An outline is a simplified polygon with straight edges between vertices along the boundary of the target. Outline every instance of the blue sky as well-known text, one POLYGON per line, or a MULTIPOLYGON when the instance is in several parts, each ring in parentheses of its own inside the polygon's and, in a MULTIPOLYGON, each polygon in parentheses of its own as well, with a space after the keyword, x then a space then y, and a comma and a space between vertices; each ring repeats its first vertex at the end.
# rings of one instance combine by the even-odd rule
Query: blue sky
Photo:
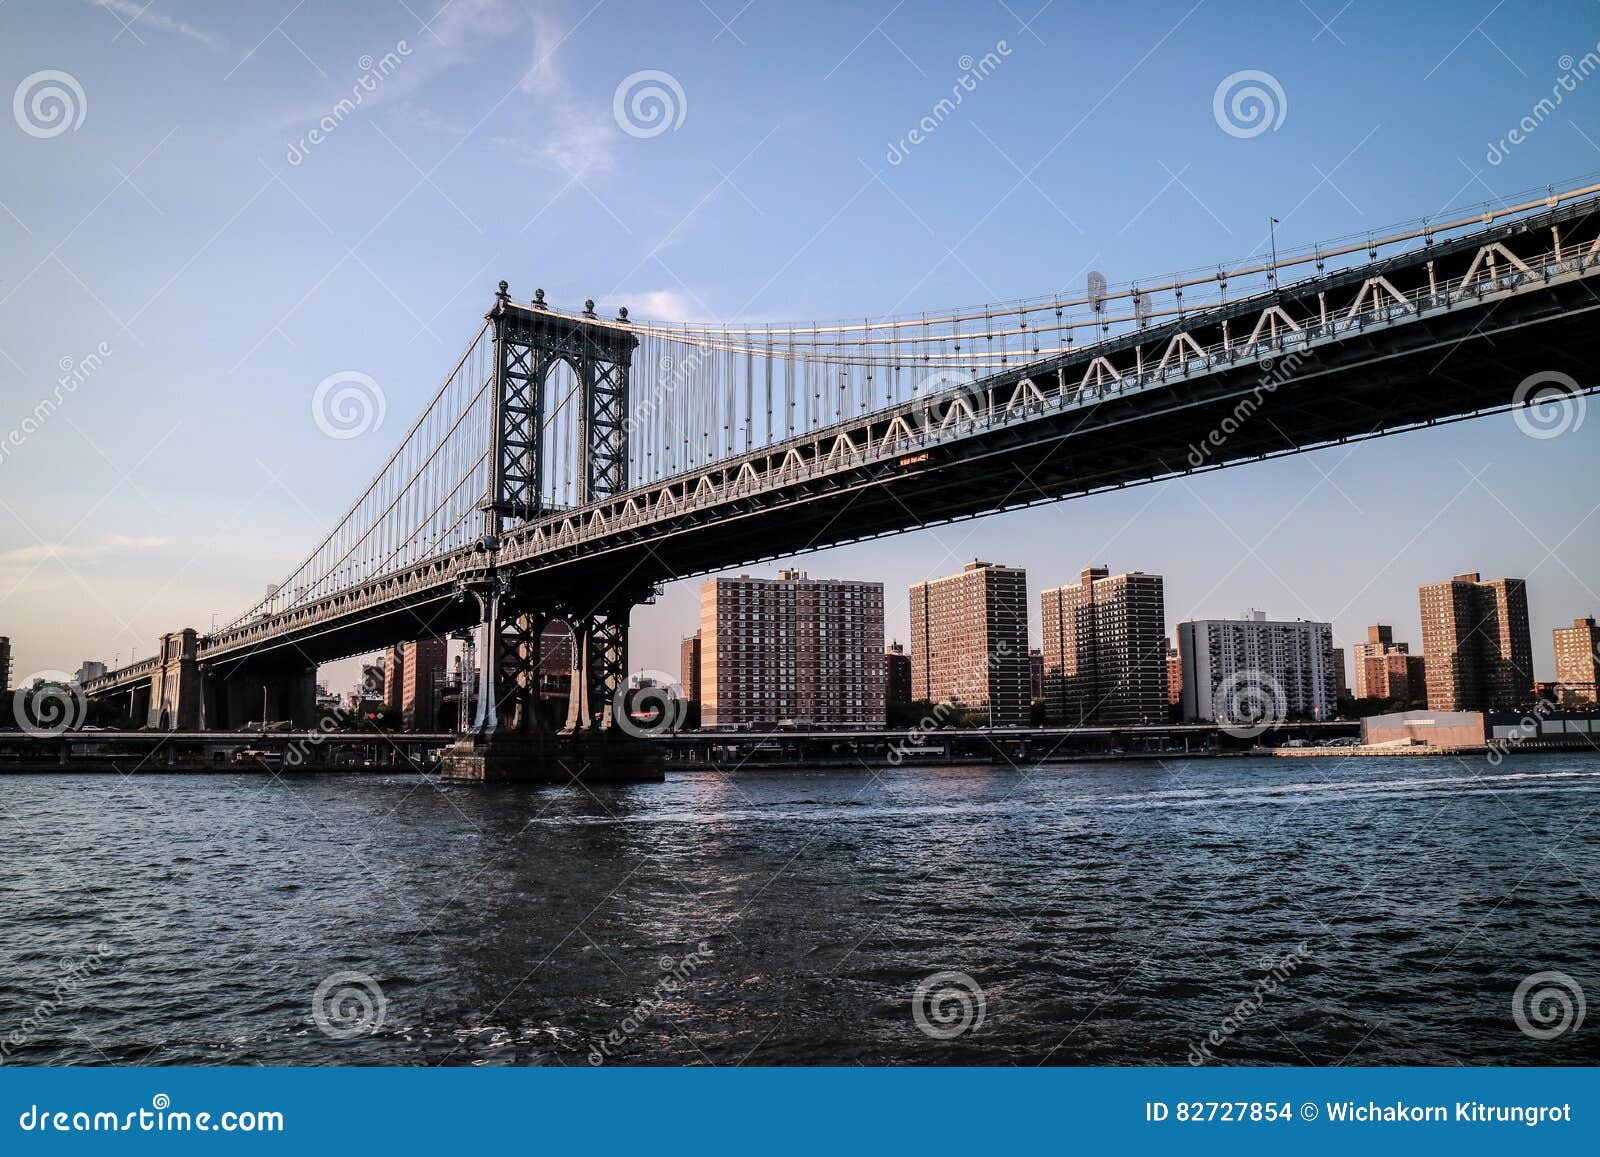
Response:
MULTIPOLYGON (((151 652, 160 631, 234 617, 298 561, 387 455, 472 335, 499 279, 571 306, 590 296, 643 317, 802 319, 903 312, 1079 288, 1089 267, 1117 281, 1239 257, 1263 247, 1267 216, 1278 216, 1280 246, 1361 231, 1600 171, 1600 79, 1589 77, 1496 162, 1488 153, 1600 39, 1600 4, 1551 2, 1190 4, 858 3, 386 0, 357 4, 11 0, 0 7, 0 97, 49 69, 70 75, 71 126, 58 132, 25 102, 0 128, 0 433, 18 430, 69 364, 105 349, 92 373, 0 459, 0 633, 13 636, 17 674, 151 652), (357 439, 328 439, 312 421, 311 393, 331 373, 370 374, 387 400, 383 424, 357 439), (1225 133, 1212 113, 1220 81, 1246 68, 1270 73, 1282 91, 1281 124, 1248 138, 1225 133), (674 126, 650 137, 623 132, 612 108, 618 84, 641 69, 668 73, 682 91, 674 126), (889 153, 986 52, 1000 63, 898 164, 889 153), (388 55, 394 63, 317 144, 306 135, 388 55)), ((1418 643, 1417 585, 1463 571, 1528 577, 1540 677, 1550 677, 1550 628, 1600 609, 1595 479, 1600 413, 1556 439, 1530 439, 1506 416, 824 552, 799 561, 811 574, 885 581, 891 634, 905 637, 905 588, 977 556, 1028 567, 1033 595, 1093 562, 1166 574, 1169 623, 1259 607, 1279 617, 1330 618, 1343 645, 1380 620, 1418 643)), ((635 614, 634 666, 677 670, 676 640, 697 618, 695 581, 635 614)))

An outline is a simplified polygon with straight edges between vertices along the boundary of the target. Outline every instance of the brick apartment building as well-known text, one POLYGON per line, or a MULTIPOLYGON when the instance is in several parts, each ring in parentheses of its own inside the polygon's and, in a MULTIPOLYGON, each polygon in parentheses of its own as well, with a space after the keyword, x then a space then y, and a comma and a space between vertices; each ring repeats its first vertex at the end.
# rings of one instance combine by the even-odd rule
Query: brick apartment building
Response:
POLYGON ((953 702, 988 713, 990 726, 1026 726, 1031 705, 1025 569, 974 561, 957 574, 916 584, 910 590, 912 697, 937 703, 953 702))

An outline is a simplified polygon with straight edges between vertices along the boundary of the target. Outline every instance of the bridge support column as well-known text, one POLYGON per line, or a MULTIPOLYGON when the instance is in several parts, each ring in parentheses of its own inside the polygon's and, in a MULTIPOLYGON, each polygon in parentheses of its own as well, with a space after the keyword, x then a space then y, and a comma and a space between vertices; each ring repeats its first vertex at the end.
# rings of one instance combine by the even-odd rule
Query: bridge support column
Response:
POLYGON ((149 727, 167 730, 197 730, 200 725, 201 682, 198 663, 198 634, 193 628, 162 635, 159 652, 160 665, 152 679, 152 687, 147 718, 149 727))
POLYGON ((567 729, 553 734, 539 718, 539 671, 543 630, 554 616, 546 611, 528 611, 509 616, 488 632, 492 640, 482 657, 486 673, 492 668, 492 710, 479 709, 479 726, 445 750, 440 778, 453 781, 563 783, 613 781, 659 781, 664 778, 660 753, 615 726, 614 704, 626 678, 626 637, 629 603, 616 603, 605 610, 567 618, 574 635, 573 669, 567 729))
POLYGON ((285 716, 290 722, 292 727, 298 730, 309 730, 317 724, 316 685, 316 667, 310 667, 301 672, 285 677, 285 716))
POLYGON ((132 688, 129 694, 129 718, 135 721, 148 721, 151 713, 152 689, 152 683, 145 682, 132 688))
POLYGON ((572 734, 591 732, 609 733, 616 730, 627 678, 627 630, 633 603, 632 599, 612 602, 573 619, 573 659, 572 682, 565 733, 572 734))

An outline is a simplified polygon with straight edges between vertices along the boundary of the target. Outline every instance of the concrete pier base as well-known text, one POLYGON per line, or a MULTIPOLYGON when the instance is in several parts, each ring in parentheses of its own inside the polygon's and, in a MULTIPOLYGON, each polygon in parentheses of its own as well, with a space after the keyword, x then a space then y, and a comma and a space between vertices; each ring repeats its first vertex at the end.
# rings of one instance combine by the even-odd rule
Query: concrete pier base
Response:
POLYGON ((497 734, 486 737, 466 736, 446 748, 441 761, 440 776, 443 781, 466 782, 592 783, 599 782, 659 782, 664 779, 663 754, 646 742, 625 735, 529 737, 497 734))

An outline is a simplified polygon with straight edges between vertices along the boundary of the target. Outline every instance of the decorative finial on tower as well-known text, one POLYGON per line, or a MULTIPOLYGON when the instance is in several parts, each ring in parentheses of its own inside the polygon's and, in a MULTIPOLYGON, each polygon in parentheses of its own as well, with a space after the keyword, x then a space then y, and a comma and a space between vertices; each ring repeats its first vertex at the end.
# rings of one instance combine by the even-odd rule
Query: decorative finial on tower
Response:
POLYGON ((592 298, 585 301, 584 316, 590 318, 594 318, 597 316, 595 312, 595 303, 592 298))
POLYGON ((546 308, 545 295, 545 291, 541 288, 537 288, 535 292, 532 305, 536 308, 542 309, 546 308))
POLYGON ((628 320, 628 310, 625 306, 618 309, 618 320, 625 322, 628 320))
POLYGON ((498 284, 497 298, 502 301, 508 300, 508 282, 502 279, 498 284))

